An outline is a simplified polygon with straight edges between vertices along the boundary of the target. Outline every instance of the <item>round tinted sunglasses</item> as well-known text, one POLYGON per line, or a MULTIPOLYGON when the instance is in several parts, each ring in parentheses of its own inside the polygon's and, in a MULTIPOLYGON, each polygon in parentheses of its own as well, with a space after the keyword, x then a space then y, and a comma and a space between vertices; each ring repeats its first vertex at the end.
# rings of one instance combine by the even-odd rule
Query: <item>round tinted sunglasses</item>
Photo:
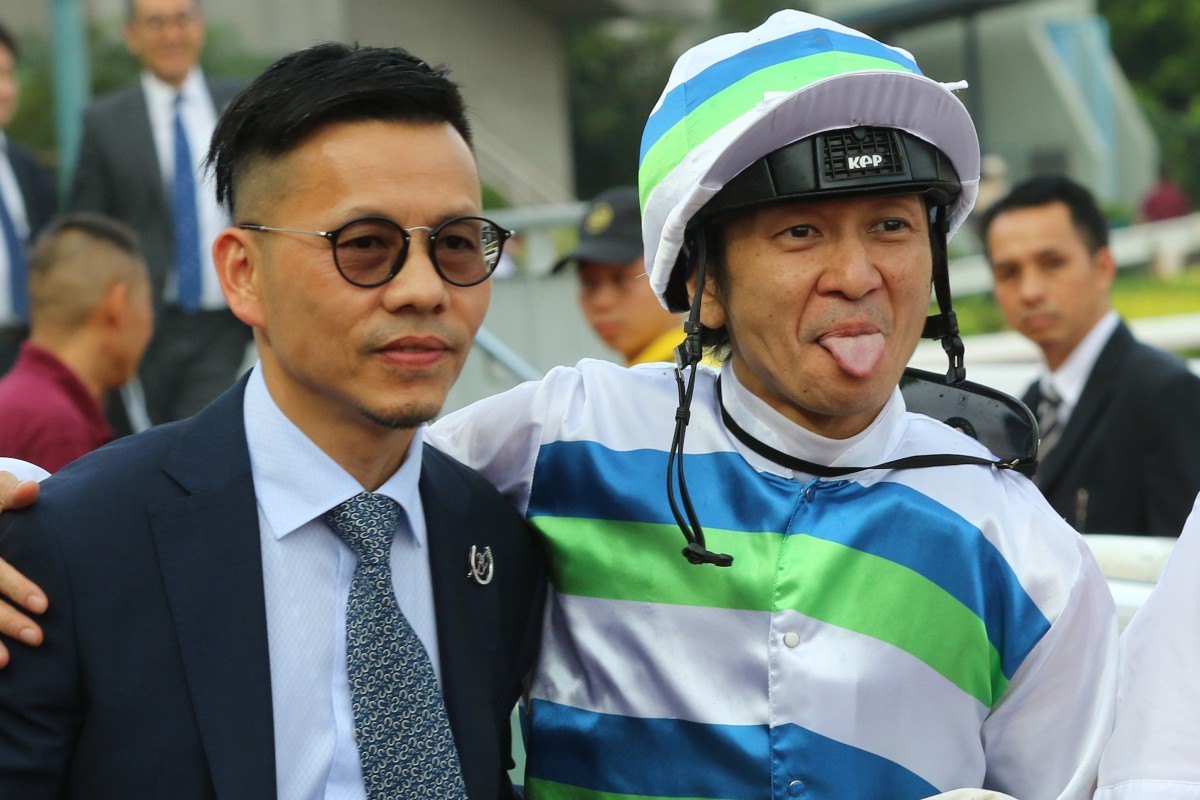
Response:
POLYGON ((388 218, 368 217, 356 219, 330 231, 306 230, 258 225, 249 223, 236 226, 245 230, 321 236, 330 242, 335 265, 344 279, 355 286, 369 288, 385 284, 398 274, 406 261, 413 231, 428 230, 429 256, 440 277, 449 284, 461 287, 473 286, 487 279, 498 265, 504 244, 514 233, 483 217, 465 216, 448 219, 436 226, 415 226, 406 229, 388 218))

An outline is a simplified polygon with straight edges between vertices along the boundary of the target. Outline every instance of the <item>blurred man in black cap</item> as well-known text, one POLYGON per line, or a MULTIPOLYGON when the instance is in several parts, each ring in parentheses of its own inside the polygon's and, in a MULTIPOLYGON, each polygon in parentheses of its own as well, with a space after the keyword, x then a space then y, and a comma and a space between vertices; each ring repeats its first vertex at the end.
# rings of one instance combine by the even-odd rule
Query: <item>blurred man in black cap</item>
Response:
POLYGON ((650 287, 644 264, 640 217, 637 190, 632 185, 608 189, 593 200, 580 224, 578 245, 555 265, 552 271, 557 272, 572 263, 577 264, 580 304, 590 325, 604 342, 623 356, 627 365, 674 360, 673 350, 683 339, 682 316, 671 313, 661 305, 650 287))

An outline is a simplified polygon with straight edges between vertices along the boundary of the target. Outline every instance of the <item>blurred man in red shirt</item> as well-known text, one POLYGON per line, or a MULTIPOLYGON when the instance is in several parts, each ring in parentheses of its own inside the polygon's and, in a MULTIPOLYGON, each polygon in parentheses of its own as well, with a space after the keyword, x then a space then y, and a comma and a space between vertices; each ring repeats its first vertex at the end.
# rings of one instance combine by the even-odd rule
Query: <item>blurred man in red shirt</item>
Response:
POLYGON ((1148 191, 1141 205, 1139 219, 1143 222, 1153 222, 1188 215, 1192 210, 1191 201, 1181 187, 1165 172, 1160 173, 1158 182, 1148 191))
POLYGON ((132 230, 99 214, 76 213, 52 222, 35 245, 29 265, 30 337, 22 346, 16 364, 0 383, 0 455, 21 458, 53 471, 114 438, 100 403, 105 394, 127 382, 135 372, 153 328, 149 276, 132 230))

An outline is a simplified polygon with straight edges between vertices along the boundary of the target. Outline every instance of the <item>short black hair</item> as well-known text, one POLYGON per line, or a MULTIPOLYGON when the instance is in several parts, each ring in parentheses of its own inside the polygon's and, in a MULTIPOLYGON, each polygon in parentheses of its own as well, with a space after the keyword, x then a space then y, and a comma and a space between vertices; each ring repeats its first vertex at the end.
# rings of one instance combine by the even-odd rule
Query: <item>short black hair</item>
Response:
POLYGON ((80 330, 102 301, 109 286, 116 283, 149 285, 149 272, 141 255, 136 233, 124 223, 97 213, 76 212, 56 217, 37 239, 29 260, 28 284, 31 322, 35 333, 52 329, 63 332, 80 330), (127 258, 115 260, 108 254, 114 250, 127 258))
POLYGON ((1065 176, 1054 175, 1035 177, 1018 184, 1010 192, 987 209, 980 220, 980 234, 985 248, 991 224, 998 215, 1007 211, 1043 206, 1059 202, 1067 206, 1073 222, 1090 254, 1094 254, 1109 244, 1109 233, 1107 220, 1092 194, 1087 188, 1065 176))
POLYGON ((238 177, 252 160, 281 156, 296 148, 303 140, 321 128, 334 123, 372 120, 429 123, 450 123, 470 146, 472 141, 464 100, 445 68, 436 69, 402 49, 352 46, 336 43, 323 43, 288 55, 275 62, 237 96, 222 115, 214 132, 206 163, 214 172, 217 200, 233 210, 238 177))
POLYGON ((0 23, 0 46, 8 50, 12 55, 14 62, 19 61, 20 54, 18 45, 15 38, 7 27, 0 23))
MULTIPOLYGON (((42 243, 50 242, 69 232, 75 231, 83 233, 95 240, 105 242, 136 259, 142 259, 142 254, 138 234, 129 226, 118 220, 100 213, 78 211, 57 216, 41 231, 35 244, 33 261, 37 261, 37 252, 42 248, 42 243)), ((31 269, 35 269, 32 262, 31 269)))

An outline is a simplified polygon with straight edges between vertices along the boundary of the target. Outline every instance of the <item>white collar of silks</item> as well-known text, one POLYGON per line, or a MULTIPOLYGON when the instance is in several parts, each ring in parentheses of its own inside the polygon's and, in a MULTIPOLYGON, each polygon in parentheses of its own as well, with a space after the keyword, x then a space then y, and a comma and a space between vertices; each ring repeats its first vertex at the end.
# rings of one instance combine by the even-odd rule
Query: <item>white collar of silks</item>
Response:
POLYGON ((1017 800, 1011 796, 998 792, 979 789, 958 789, 926 798, 926 800, 1017 800))

